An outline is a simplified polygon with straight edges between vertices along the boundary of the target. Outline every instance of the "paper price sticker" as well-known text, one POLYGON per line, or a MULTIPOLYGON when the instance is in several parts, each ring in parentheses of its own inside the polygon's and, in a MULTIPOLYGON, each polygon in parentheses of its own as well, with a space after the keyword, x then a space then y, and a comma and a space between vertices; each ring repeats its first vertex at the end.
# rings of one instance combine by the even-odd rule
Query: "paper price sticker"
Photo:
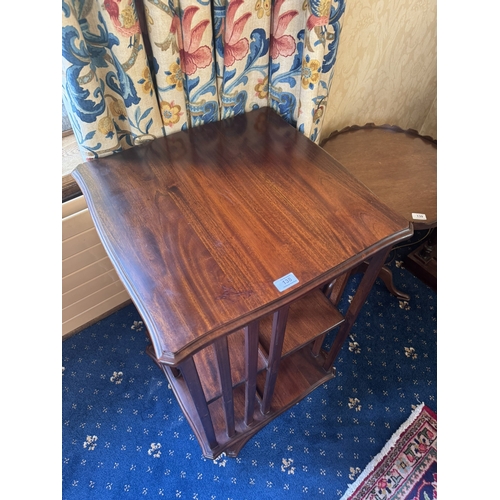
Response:
POLYGON ((412 213, 412 215, 413 219, 418 220, 427 220, 426 216, 425 214, 417 213, 412 213))
POLYGON ((274 286, 281 292, 291 287, 299 282, 299 281, 293 273, 290 273, 278 279, 273 282, 274 286))

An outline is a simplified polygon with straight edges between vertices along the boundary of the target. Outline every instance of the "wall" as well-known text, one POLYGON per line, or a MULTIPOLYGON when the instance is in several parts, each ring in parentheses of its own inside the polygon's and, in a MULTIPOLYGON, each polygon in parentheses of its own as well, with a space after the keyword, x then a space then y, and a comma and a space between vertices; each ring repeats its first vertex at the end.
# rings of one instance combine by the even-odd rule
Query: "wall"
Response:
POLYGON ((437 104, 436 100, 437 84, 437 9, 436 0, 347 0, 331 91, 323 125, 322 138, 326 138, 332 132, 353 125, 363 125, 367 123, 396 125, 404 129, 410 128, 437 139, 437 104))

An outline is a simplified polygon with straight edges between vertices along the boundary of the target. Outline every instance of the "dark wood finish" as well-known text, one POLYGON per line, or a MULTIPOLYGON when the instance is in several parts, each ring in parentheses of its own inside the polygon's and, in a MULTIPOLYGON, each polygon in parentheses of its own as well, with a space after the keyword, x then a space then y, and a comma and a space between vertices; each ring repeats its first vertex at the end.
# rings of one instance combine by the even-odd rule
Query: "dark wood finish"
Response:
POLYGON ((254 321, 245 327, 245 352, 246 366, 245 377, 246 381, 245 394, 245 414, 244 421, 247 426, 251 424, 253 420, 253 415, 255 406, 256 390, 256 380, 258 369, 258 364, 259 326, 258 321, 254 321))
POLYGON ((78 185, 75 181, 72 175, 67 175, 62 177, 62 203, 70 200, 82 195, 82 193, 78 185))
POLYGON ((80 165, 73 173, 84 193, 103 244, 138 308, 151 335, 157 358, 173 365, 216 338, 246 325, 252 320, 276 309, 280 302, 289 302, 360 262, 379 249, 408 237, 411 233, 408 223, 389 209, 326 153, 268 108, 168 136, 112 156, 80 165), (272 283, 291 272, 299 279, 299 284, 281 294, 272 283))
POLYGON ((434 229, 431 234, 424 243, 408 254, 404 261, 405 268, 411 272, 422 281, 434 290, 437 291, 437 229, 434 229))
POLYGON ((222 396, 224 404, 224 410, 227 436, 232 437, 235 433, 234 410, 232 394, 233 386, 231 376, 231 367, 228 346, 227 337, 221 337, 214 342, 217 356, 218 369, 220 380, 220 384, 222 391, 222 396))
MULTIPOLYGON (((410 295, 403 292, 396 287, 394 283, 392 271, 386 266, 383 266, 380 271, 378 277, 382 280, 389 292, 393 295, 399 300, 406 301, 410 300, 410 295)), ((358 273, 364 273, 368 267, 368 263, 364 262, 351 272, 351 274, 358 273)))
POLYGON ((335 306, 338 306, 344 289, 347 283, 348 279, 347 273, 336 279, 329 287, 325 292, 325 294, 335 306))
POLYGON ((289 308, 291 304, 287 304, 276 311, 273 315, 271 340, 270 345, 268 362, 268 366, 262 401, 262 412, 265 414, 269 412, 270 408, 271 400, 274 394, 274 390, 282 354, 282 350, 287 322, 289 308))
MULTIPOLYGON (((325 295, 334 306, 337 307, 350 275, 350 273, 348 272, 340 276, 324 287, 323 292, 325 295)), ((312 353, 314 356, 318 356, 328 331, 326 331, 314 341, 312 348, 312 353)), ((333 309, 337 311, 337 309, 333 309)))
POLYGON ((334 137, 345 132, 352 132, 357 130, 366 129, 378 129, 380 130, 385 129, 389 130, 393 132, 400 132, 409 135, 415 136, 423 139, 437 146, 437 140, 436 140, 430 136, 424 136, 420 134, 417 130, 413 129, 404 129, 398 126, 394 125, 387 124, 381 125, 377 125, 373 123, 367 123, 363 126, 355 125, 346 127, 340 130, 333 131, 329 136, 321 141, 321 148, 327 142, 334 137))
MULTIPOLYGON (((433 228, 437 226, 437 143, 430 138, 420 136, 414 131, 405 131, 397 127, 368 125, 364 127, 350 127, 332 134, 322 143, 322 147, 339 161, 358 179, 379 197, 385 204, 408 220, 416 230, 433 228), (414 213, 425 214, 427 220, 420 220, 413 217, 414 213)), ((391 270, 384 265, 379 275, 390 292, 400 300, 409 301, 411 296, 401 291, 395 286, 391 270)), ((365 272, 368 263, 365 263, 352 272, 365 272)), ((420 265, 416 264, 411 269, 416 269, 420 265)))
MULTIPOLYGON (((282 359, 275 387, 275 394, 272 400, 269 413, 264 415, 257 400, 255 404, 251 425, 246 425, 244 421, 245 387, 241 385, 233 389, 233 397, 234 401, 236 433, 234 439, 229 439, 226 433, 222 397, 209 404, 210 413, 214 426, 214 430, 218 444, 216 448, 211 448, 203 438, 204 434, 203 427, 191 396, 182 377, 174 378, 168 369, 165 372, 182 409, 200 444, 204 456, 211 459, 215 458, 223 452, 230 456, 236 456, 240 450, 248 440, 267 424, 279 415, 294 405, 319 386, 334 377, 333 372, 325 372, 322 367, 325 357, 323 351, 317 358, 313 357, 308 348, 303 348, 282 359)), ((260 372, 257 379, 258 393, 263 394, 266 377, 266 372, 260 372)))
MULTIPOLYGON (((344 319, 342 315, 318 288, 308 293, 301 298, 293 302, 290 306, 281 357, 283 357, 291 353, 297 349, 313 340, 318 336, 326 333, 334 327, 339 325, 344 319)), ((270 353, 273 315, 268 315, 260 320, 260 343, 265 353, 270 353)))
POLYGON ((380 251, 372 257, 366 271, 345 315, 344 321, 340 327, 323 365, 325 370, 330 370, 341 348, 348 336, 351 328, 359 313, 388 254, 391 249, 385 249, 380 251))
POLYGON ((197 415, 198 415, 205 435, 205 439, 210 449, 217 447, 218 442, 215 437, 213 424, 208 406, 203 391, 199 376, 194 363, 193 358, 190 357, 182 361, 179 367, 180 370, 189 392, 192 396, 197 415))
POLYGON ((240 116, 180 132, 115 155, 80 165, 73 174, 84 194, 102 243, 143 319, 153 344, 148 352, 165 373, 206 457, 214 458, 224 451, 234 457, 247 440, 266 424, 333 375, 332 366, 336 355, 312 349, 316 339, 338 324, 345 336, 370 289, 366 280, 360 286, 346 322, 331 300, 322 295, 321 289, 374 255, 368 274, 378 270, 379 256, 413 233, 408 222, 381 202, 339 163, 267 107, 240 116), (274 282, 292 272, 299 282, 280 292, 274 282))
POLYGON ((400 130, 389 128, 353 128, 332 136, 323 144, 323 148, 344 166, 358 179, 372 191, 388 206, 413 224, 415 230, 426 229, 437 226, 437 147, 436 143, 412 133, 406 133, 400 130), (421 213, 426 214, 427 220, 423 221, 414 219, 411 213, 421 213))
MULTIPOLYGON (((198 352, 193 356, 202 384, 207 401, 211 402, 221 396, 221 385, 217 364, 216 351, 214 345, 210 345, 198 352)), ((245 330, 241 329, 227 336, 231 362, 231 367, 232 385, 237 386, 243 383, 247 380, 246 373, 247 365, 245 353, 246 347, 245 330)), ((260 371, 265 369, 267 365, 267 357, 261 348, 257 353, 257 365, 256 370, 260 371)))

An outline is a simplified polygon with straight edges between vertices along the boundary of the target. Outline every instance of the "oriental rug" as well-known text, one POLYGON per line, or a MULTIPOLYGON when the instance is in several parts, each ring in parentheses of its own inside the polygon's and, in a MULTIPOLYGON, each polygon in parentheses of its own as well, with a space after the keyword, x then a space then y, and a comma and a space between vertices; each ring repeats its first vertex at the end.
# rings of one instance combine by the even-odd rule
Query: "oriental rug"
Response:
POLYGON ((341 500, 432 500, 437 498, 437 419, 436 414, 422 403, 412 413, 408 419, 396 432, 378 455, 368 465, 363 472, 345 493, 341 500))

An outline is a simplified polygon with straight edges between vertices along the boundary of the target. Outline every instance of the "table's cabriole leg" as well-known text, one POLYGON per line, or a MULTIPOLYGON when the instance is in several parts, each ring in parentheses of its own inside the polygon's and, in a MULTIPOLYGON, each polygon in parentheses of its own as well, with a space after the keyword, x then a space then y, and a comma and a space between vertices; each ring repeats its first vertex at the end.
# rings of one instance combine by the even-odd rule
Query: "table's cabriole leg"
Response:
POLYGON ((226 433, 229 438, 233 437, 235 433, 234 404, 233 399, 233 392, 231 374, 230 359, 229 354, 227 337, 222 337, 214 342, 217 359, 221 388, 226 425, 226 433))
POLYGON ((263 395, 261 411, 264 415, 270 411, 270 406, 278 373, 285 332, 289 309, 290 305, 288 304, 275 312, 273 316, 272 330, 270 350, 268 358, 268 365, 266 378, 263 395))
POLYGON ((245 380, 245 423, 248 427, 253 421, 253 416, 255 404, 256 392, 256 382, 258 362, 258 337, 259 321, 254 321, 245 327, 245 380))
POLYGON ((335 360, 350 332, 351 328, 364 304, 369 293, 390 251, 390 248, 380 251, 372 257, 365 273, 357 290, 345 315, 345 320, 342 324, 326 357, 323 367, 325 371, 329 371, 332 367, 335 360))
POLYGON ((411 296, 399 290, 395 285, 393 279, 393 275, 391 271, 388 267, 384 266, 380 269, 379 275, 380 279, 381 279, 390 293, 395 296, 398 300, 407 301, 411 300, 411 296))
POLYGON ((190 393, 194 403, 205 433, 208 444, 211 449, 217 447, 218 443, 216 438, 212 420, 197 370, 192 357, 189 357, 179 365, 179 368, 190 393))

